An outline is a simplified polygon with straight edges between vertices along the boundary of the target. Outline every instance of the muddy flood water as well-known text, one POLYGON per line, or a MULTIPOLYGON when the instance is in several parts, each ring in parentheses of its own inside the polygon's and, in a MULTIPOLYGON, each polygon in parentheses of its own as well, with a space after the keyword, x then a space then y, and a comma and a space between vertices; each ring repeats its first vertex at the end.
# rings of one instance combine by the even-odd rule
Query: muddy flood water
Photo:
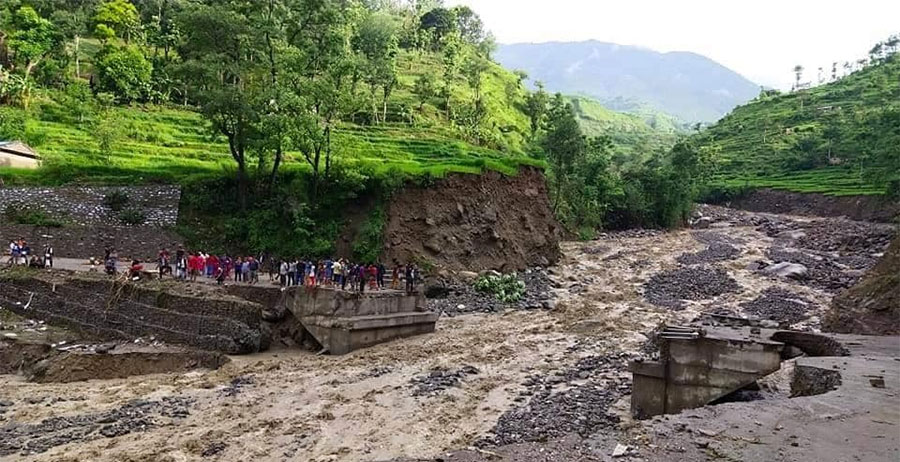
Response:
POLYGON ((297 350, 276 350, 249 356, 236 356, 219 370, 61 384, 34 384, 12 375, 0 375, 0 459, 31 461, 146 461, 243 460, 376 461, 435 458, 450 451, 471 448, 474 454, 489 455, 498 447, 595 435, 612 435, 595 450, 600 461, 613 451, 617 434, 643 424, 631 421, 628 411, 631 381, 626 362, 649 354, 648 337, 661 323, 687 324, 706 311, 753 316, 801 330, 817 330, 834 293, 855 282, 883 251, 894 229, 888 226, 843 221, 755 214, 705 207, 714 224, 709 229, 668 232, 640 231, 605 234, 595 241, 563 243, 563 260, 550 270, 553 309, 510 309, 441 317, 435 334, 395 341, 334 358, 297 350), (804 266, 808 274, 800 280, 766 274, 765 267, 789 259, 804 266))

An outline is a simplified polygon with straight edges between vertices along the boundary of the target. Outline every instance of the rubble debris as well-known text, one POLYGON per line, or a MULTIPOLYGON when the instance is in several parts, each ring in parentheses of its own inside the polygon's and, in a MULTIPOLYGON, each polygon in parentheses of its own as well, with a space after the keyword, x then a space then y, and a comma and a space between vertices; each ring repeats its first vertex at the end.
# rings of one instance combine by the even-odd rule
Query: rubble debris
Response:
POLYGON ((221 395, 228 397, 232 397, 236 396, 242 392, 244 387, 255 384, 255 380, 249 376, 238 376, 231 380, 228 386, 221 390, 221 395))
POLYGON ((77 442, 85 442, 105 437, 110 438, 147 430, 161 424, 160 417, 175 419, 187 417, 192 400, 180 397, 165 397, 158 401, 136 400, 115 409, 97 413, 60 417, 53 417, 34 424, 25 424, 12 422, 0 427, 0 456, 6 456, 18 453, 24 455, 44 452, 54 447, 77 442))
POLYGON ((479 446, 500 446, 525 442, 542 441, 574 433, 583 436, 591 435, 602 429, 614 428, 620 419, 609 409, 619 398, 631 391, 631 381, 627 374, 622 373, 630 355, 617 355, 587 357, 580 360, 572 367, 549 376, 532 376, 522 384, 527 388, 522 394, 530 397, 529 402, 507 411, 501 416, 489 435, 478 441, 479 446), (564 390, 554 391, 555 385, 566 385, 564 390))
POLYGON ((476 375, 480 372, 477 368, 467 365, 455 370, 441 369, 440 368, 431 370, 428 374, 414 378, 409 382, 413 387, 412 396, 417 397, 428 396, 432 396, 440 393, 451 387, 457 387, 464 379, 470 375, 476 375))
POLYGON ((817 309, 817 305, 806 298, 793 292, 777 287, 772 287, 765 290, 760 296, 753 300, 739 305, 744 312, 764 320, 771 320, 791 325, 809 318, 810 314, 817 309))
POLYGON ((730 243, 728 239, 723 235, 719 233, 709 232, 693 232, 693 237, 700 242, 706 244, 707 248, 699 252, 683 254, 676 259, 681 265, 693 265, 713 263, 737 258, 741 253, 739 249, 730 243))
POLYGON ((727 293, 740 292, 742 289, 735 280, 731 278, 725 270, 716 267, 702 266, 682 267, 671 271, 654 274, 644 286, 644 293, 646 300, 655 305, 676 310, 684 309, 683 300, 706 300, 727 293))

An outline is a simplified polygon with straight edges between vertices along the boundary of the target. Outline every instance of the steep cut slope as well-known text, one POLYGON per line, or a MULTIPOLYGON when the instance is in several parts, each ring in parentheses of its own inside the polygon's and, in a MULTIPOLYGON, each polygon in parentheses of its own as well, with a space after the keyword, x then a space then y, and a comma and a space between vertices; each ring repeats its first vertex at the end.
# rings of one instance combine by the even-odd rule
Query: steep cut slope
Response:
POLYGON ((823 324, 825 330, 834 332, 870 335, 893 335, 900 334, 900 236, 893 241, 886 254, 876 267, 872 269, 860 283, 844 292, 835 298, 831 310, 826 314, 823 324))
POLYGON ((496 59, 507 68, 527 71, 531 79, 543 81, 549 90, 572 94, 585 94, 599 99, 605 104, 614 104, 613 109, 628 109, 637 102, 642 102, 687 121, 714 121, 736 106, 753 98, 760 91, 757 85, 727 68, 703 56, 686 52, 659 53, 648 49, 594 41, 564 43, 556 42, 532 44, 526 43, 502 45, 497 50, 496 59))
POLYGON ((525 168, 515 176, 507 176, 494 172, 481 175, 452 175, 428 187, 409 186, 394 196, 389 204, 383 242, 383 260, 389 262, 395 260, 400 262, 415 261, 448 269, 476 271, 484 269, 520 270, 533 266, 547 266, 557 261, 560 253, 559 242, 561 230, 552 213, 542 172, 531 168, 525 168))
POLYGON ((832 83, 787 94, 765 94, 734 111, 715 124, 694 137, 694 141, 718 163, 718 184, 728 187, 768 187, 799 192, 812 192, 836 195, 884 194, 892 182, 900 181, 900 155, 896 150, 900 140, 900 57, 896 55, 879 64, 872 65, 832 83))

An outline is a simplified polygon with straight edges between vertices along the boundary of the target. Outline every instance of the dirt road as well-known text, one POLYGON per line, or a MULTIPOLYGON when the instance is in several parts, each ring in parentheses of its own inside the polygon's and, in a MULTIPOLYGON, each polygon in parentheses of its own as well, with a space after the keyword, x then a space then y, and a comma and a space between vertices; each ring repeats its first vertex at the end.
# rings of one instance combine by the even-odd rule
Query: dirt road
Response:
POLYGON ((436 334, 387 343, 337 358, 293 350, 238 357, 217 371, 159 375, 59 385, 27 383, 17 376, 0 376, 0 429, 0 436, 18 443, 0 447, 0 458, 29 461, 104 461, 283 460, 346 461, 433 458, 452 450, 477 445, 486 449, 537 440, 549 452, 562 438, 594 435, 593 445, 571 457, 561 448, 557 459, 535 456, 532 460, 603 460, 614 449, 618 432, 633 425, 627 415, 630 376, 623 364, 647 351, 647 335, 662 322, 687 323, 705 311, 755 314, 802 329, 816 329, 835 290, 818 280, 797 281, 765 275, 758 266, 773 263, 771 249, 798 249, 818 264, 835 263, 834 271, 810 266, 809 275, 840 284, 876 261, 881 234, 891 235, 889 228, 749 214, 709 208, 717 224, 703 231, 633 232, 607 235, 596 241, 563 244, 563 260, 551 271, 557 303, 554 310, 518 310, 440 318, 436 334), (827 252, 803 241, 821 229, 874 236, 869 245, 846 246, 827 252), (140 413, 126 406, 136 399, 161 404, 140 413), (102 430, 112 425, 132 429, 127 435, 110 437, 102 430), (36 447, 28 431, 53 436, 36 447), (63 418, 48 427, 26 427, 50 418, 63 418), (104 415, 87 423, 84 416, 104 415))

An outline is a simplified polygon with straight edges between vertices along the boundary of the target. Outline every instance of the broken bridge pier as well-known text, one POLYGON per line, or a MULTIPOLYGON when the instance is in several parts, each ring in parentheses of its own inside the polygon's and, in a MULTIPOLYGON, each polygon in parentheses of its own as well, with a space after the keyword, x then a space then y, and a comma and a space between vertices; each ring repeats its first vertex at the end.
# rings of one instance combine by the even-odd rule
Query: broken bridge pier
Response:
POLYGON ((647 418, 655 415, 679 413, 683 410, 703 406, 751 384, 760 378, 779 370, 785 344, 743 329, 716 329, 712 331, 694 328, 668 327, 659 334, 660 361, 634 362, 630 367, 634 379, 631 406, 632 414, 638 418, 647 418))
POLYGON ((434 332, 439 313, 430 312, 426 308, 424 295, 420 293, 408 294, 404 292, 387 290, 362 293, 341 291, 325 288, 310 289, 303 287, 292 287, 285 290, 285 306, 309 334, 326 350, 331 354, 339 355, 395 339, 434 332))

